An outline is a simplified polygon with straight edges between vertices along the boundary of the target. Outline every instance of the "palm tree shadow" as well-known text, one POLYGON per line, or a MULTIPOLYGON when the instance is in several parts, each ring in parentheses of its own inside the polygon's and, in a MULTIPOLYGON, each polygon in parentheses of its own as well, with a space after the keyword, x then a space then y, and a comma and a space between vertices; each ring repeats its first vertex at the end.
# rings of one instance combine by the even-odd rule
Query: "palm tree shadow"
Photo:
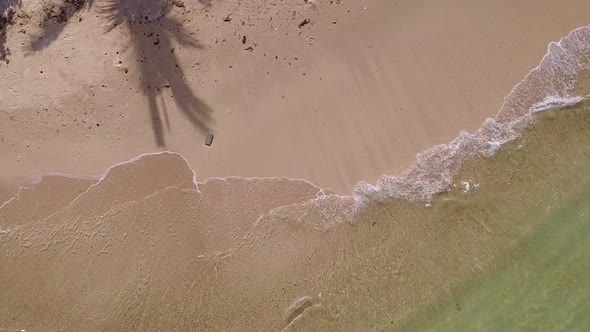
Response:
MULTIPOLYGON (((99 0, 96 5, 99 14, 105 23, 107 33, 118 26, 123 26, 131 35, 131 45, 137 58, 140 77, 140 84, 142 91, 148 100, 149 108, 156 144, 161 147, 165 146, 163 127, 161 118, 164 117, 169 131, 170 125, 163 97, 165 91, 170 91, 178 107, 194 127, 204 132, 210 131, 212 109, 194 93, 186 80, 175 51, 175 46, 184 47, 201 48, 197 41, 185 31, 182 24, 169 16, 172 6, 180 6, 181 0, 99 0)), ((61 4, 51 8, 47 11, 42 23, 43 29, 39 35, 31 40, 27 51, 41 51, 57 40, 73 17, 84 8, 90 8, 95 4, 95 0, 62 0, 61 4)), ((207 7, 211 5, 211 0, 198 0, 201 4, 207 7)))
MULTIPOLYGON (((173 39, 179 47, 186 46, 196 48, 202 47, 184 31, 182 25, 173 19, 164 17, 148 22, 137 21, 127 23, 127 27, 132 37, 132 43, 138 63, 140 73, 141 87, 148 100, 152 124, 157 146, 165 146, 162 124, 161 115, 165 117, 168 129, 170 129, 164 104, 161 110, 158 106, 158 99, 163 96, 164 91, 169 89, 178 107, 195 128, 203 132, 210 131, 212 109, 193 92, 185 78, 183 70, 179 63, 175 50, 173 39)), ((163 98, 160 98, 163 105, 163 98)))
POLYGON ((14 17, 16 13, 16 9, 20 8, 21 4, 21 0, 0 0, 0 61, 4 61, 8 63, 8 57, 10 54, 10 49, 6 47, 7 36, 6 36, 8 28, 10 25, 14 24, 14 17))

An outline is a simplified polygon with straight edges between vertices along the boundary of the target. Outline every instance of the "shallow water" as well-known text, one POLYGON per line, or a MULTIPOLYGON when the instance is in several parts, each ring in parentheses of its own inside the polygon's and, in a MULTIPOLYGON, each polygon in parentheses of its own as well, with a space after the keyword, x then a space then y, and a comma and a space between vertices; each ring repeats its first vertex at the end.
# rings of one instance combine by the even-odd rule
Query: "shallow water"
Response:
POLYGON ((346 290, 361 289, 352 297, 350 293, 333 300, 340 305, 350 307, 345 319, 339 316, 339 329, 354 330, 491 330, 563 330, 562 324, 568 324, 566 330, 583 329, 589 308, 583 304, 590 293, 590 285, 582 280, 590 264, 587 254, 590 221, 588 217, 590 172, 590 113, 585 105, 563 111, 542 114, 534 126, 526 130, 521 139, 508 145, 493 158, 480 158, 467 163, 450 192, 438 195, 429 208, 402 201, 391 201, 370 206, 357 222, 356 227, 363 229, 350 240, 360 258, 349 257, 348 263, 355 272, 342 272, 341 279, 333 282, 346 290), (355 285, 351 285, 348 273, 361 274, 355 285), (580 321, 570 323, 574 312, 580 321), (360 306, 350 305, 351 301, 364 304, 360 306), (577 261, 575 268, 564 269, 577 261), (470 183, 470 191, 466 192, 466 183, 470 183))
POLYGON ((580 111, 544 114, 541 121, 523 137, 523 146, 510 146, 496 158, 499 162, 516 166, 515 173, 502 177, 510 181, 510 188, 505 191, 496 190, 479 194, 487 200, 486 206, 495 206, 494 224, 504 224, 501 231, 490 232, 491 253, 497 252, 496 257, 489 267, 472 276, 404 325, 403 330, 466 331, 474 330, 487 331, 580 331, 588 329, 590 313, 590 282, 587 276, 590 271, 590 175, 590 129, 585 109, 580 111), (508 251, 501 247, 507 237, 516 239, 508 251))
POLYGON ((513 250, 506 254, 505 261, 499 266, 486 271, 465 286, 421 314, 416 319, 405 326, 404 330, 469 331, 585 331, 590 324, 590 282, 588 276, 590 272, 590 250, 589 246, 590 234, 590 191, 586 190, 572 195, 555 210, 543 219, 542 223, 529 238, 525 239, 513 250))

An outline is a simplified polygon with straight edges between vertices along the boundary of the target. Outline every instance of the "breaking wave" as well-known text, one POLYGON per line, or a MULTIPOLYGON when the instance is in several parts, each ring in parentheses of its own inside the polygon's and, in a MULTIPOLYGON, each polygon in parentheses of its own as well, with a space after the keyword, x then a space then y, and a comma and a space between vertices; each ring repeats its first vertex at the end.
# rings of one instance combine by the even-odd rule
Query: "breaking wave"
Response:
POLYGON ((370 202, 382 202, 388 199, 402 199, 429 202, 436 195, 448 190, 465 162, 479 156, 489 157, 493 155, 505 144, 519 138, 522 131, 534 123, 536 113, 578 104, 585 100, 585 96, 572 95, 580 73, 590 68, 590 25, 572 31, 558 42, 550 43, 546 54, 538 66, 529 72, 522 81, 518 83, 506 97, 495 119, 488 118, 476 132, 472 133, 461 131, 458 137, 449 143, 435 146, 424 152, 418 154, 414 163, 399 175, 382 175, 376 184, 361 181, 357 184, 351 196, 328 195, 319 197, 300 205, 276 209, 271 213, 284 217, 288 216, 305 223, 322 228, 329 227, 340 222, 351 222, 370 202))
POLYGON ((585 97, 572 95, 579 74, 585 70, 590 69, 590 25, 573 30, 558 42, 553 42, 548 45, 548 51, 538 66, 528 73, 524 79, 516 85, 504 100, 503 104, 495 119, 487 119, 479 130, 474 133, 462 131, 457 138, 447 144, 438 145, 417 155, 415 163, 399 175, 383 175, 375 185, 361 181, 354 190, 354 201, 357 205, 353 210, 360 208, 370 201, 382 201, 389 198, 400 198, 429 201, 437 194, 448 189, 464 162, 479 156, 491 156, 503 145, 518 138, 523 129, 531 125, 534 121, 535 112, 575 105, 583 101, 585 97))

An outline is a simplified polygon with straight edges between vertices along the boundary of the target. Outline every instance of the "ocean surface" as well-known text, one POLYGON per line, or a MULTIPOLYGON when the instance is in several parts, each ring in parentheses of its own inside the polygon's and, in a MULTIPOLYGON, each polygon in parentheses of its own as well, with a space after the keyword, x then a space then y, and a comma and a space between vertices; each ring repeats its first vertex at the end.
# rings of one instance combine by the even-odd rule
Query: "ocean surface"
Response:
POLYGON ((99 179, 49 174, 22 188, 16 197, 0 205, 0 331, 197 331, 201 330, 380 331, 583 331, 590 323, 590 205, 590 105, 585 98, 589 92, 578 78, 589 69, 590 28, 580 28, 558 43, 552 43, 543 61, 507 96, 497 119, 489 119, 477 133, 462 133, 450 144, 438 146, 418 155, 416 163, 400 175, 382 177, 377 184, 360 183, 351 196, 336 196, 304 180, 281 178, 212 178, 200 183, 183 156, 175 153, 146 154, 112 167, 99 179))
MULTIPOLYGON (((563 111, 541 115, 533 128, 525 131, 522 139, 508 146, 490 161, 479 163, 468 176, 483 180, 478 192, 460 200, 461 210, 468 210, 470 220, 478 222, 487 230, 480 232, 485 239, 480 250, 488 250, 480 255, 472 255, 471 268, 479 270, 459 283, 427 308, 418 311, 400 330, 419 331, 585 331, 590 324, 590 249, 590 109, 586 106, 579 106, 563 111), (494 190, 485 190, 490 184, 494 190), (494 163, 501 167, 489 167, 494 163)), ((438 198, 448 204, 449 200, 444 195, 438 198)))

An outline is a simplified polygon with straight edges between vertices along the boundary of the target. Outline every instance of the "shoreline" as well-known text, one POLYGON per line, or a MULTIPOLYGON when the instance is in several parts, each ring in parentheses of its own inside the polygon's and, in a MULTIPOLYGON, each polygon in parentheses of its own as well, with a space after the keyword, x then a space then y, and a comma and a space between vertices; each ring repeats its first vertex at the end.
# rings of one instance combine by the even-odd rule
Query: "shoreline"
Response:
MULTIPOLYGON (((330 196, 343 200, 344 205, 354 203, 353 211, 363 205, 367 199, 380 201, 385 198, 399 197, 411 200, 418 198, 427 202, 437 194, 443 191, 454 181, 455 177, 465 162, 481 155, 492 155, 504 145, 518 138, 521 130, 529 126, 534 119, 535 113, 577 105, 586 101, 587 97, 568 94, 571 92, 584 94, 590 92, 585 88, 584 74, 587 70, 588 64, 576 63, 576 59, 566 59, 571 62, 560 63, 560 66, 576 68, 569 73, 572 77, 566 83, 561 78, 551 84, 553 91, 543 90, 543 85, 533 89, 535 83, 542 82, 536 76, 544 78, 544 71, 555 71, 553 58, 560 56, 556 50, 563 50, 566 44, 573 48, 565 51, 575 54, 584 54, 585 46, 575 43, 577 35, 589 34, 590 24, 573 30, 557 42, 551 42, 547 48, 547 52, 536 67, 531 70, 511 91, 503 100, 502 106, 494 119, 489 118, 473 133, 462 132, 450 143, 437 145, 417 154, 417 160, 402 172, 395 175, 383 175, 376 184, 359 181, 351 193, 342 195, 329 188, 323 188, 306 179, 275 176, 271 177, 244 177, 238 176, 212 177, 199 181, 196 173, 185 156, 178 152, 166 150, 157 152, 148 152, 140 154, 131 159, 117 163, 109 167, 99 176, 47 172, 34 175, 29 178, 28 185, 20 186, 16 193, 11 197, 3 187, 0 195, 2 206, 19 197, 21 190, 32 190, 46 177, 57 177, 96 181, 89 189, 99 184, 117 167, 137 162, 146 157, 162 155, 175 155, 181 158, 192 173, 192 180, 196 190, 211 181, 220 181, 225 182, 229 180, 250 181, 262 181, 283 180, 294 183, 301 183, 317 189, 316 199, 322 200, 330 196), (502 126, 501 133, 498 137, 501 141, 498 146, 487 152, 477 149, 468 156, 462 157, 458 167, 443 169, 448 173, 448 183, 438 183, 431 189, 418 186, 413 197, 411 191, 404 191, 403 187, 415 187, 420 177, 434 175, 429 169, 421 169, 429 154, 441 154, 445 149, 452 150, 465 133, 473 145, 479 133, 484 139, 492 139, 479 132, 486 132, 486 126, 502 126), (577 83, 578 76, 582 76, 582 82, 577 83), (537 91, 535 95, 530 94, 531 89, 537 91), (523 101, 517 97, 527 95, 523 101), (353 200, 350 203, 344 203, 349 198, 353 200), (538 100, 541 95, 545 96, 538 100)), ((479 143, 480 147, 488 143, 484 141, 479 143)), ((450 154, 447 158, 456 158, 450 154)), ((564 62, 563 58, 558 61, 564 62)))

